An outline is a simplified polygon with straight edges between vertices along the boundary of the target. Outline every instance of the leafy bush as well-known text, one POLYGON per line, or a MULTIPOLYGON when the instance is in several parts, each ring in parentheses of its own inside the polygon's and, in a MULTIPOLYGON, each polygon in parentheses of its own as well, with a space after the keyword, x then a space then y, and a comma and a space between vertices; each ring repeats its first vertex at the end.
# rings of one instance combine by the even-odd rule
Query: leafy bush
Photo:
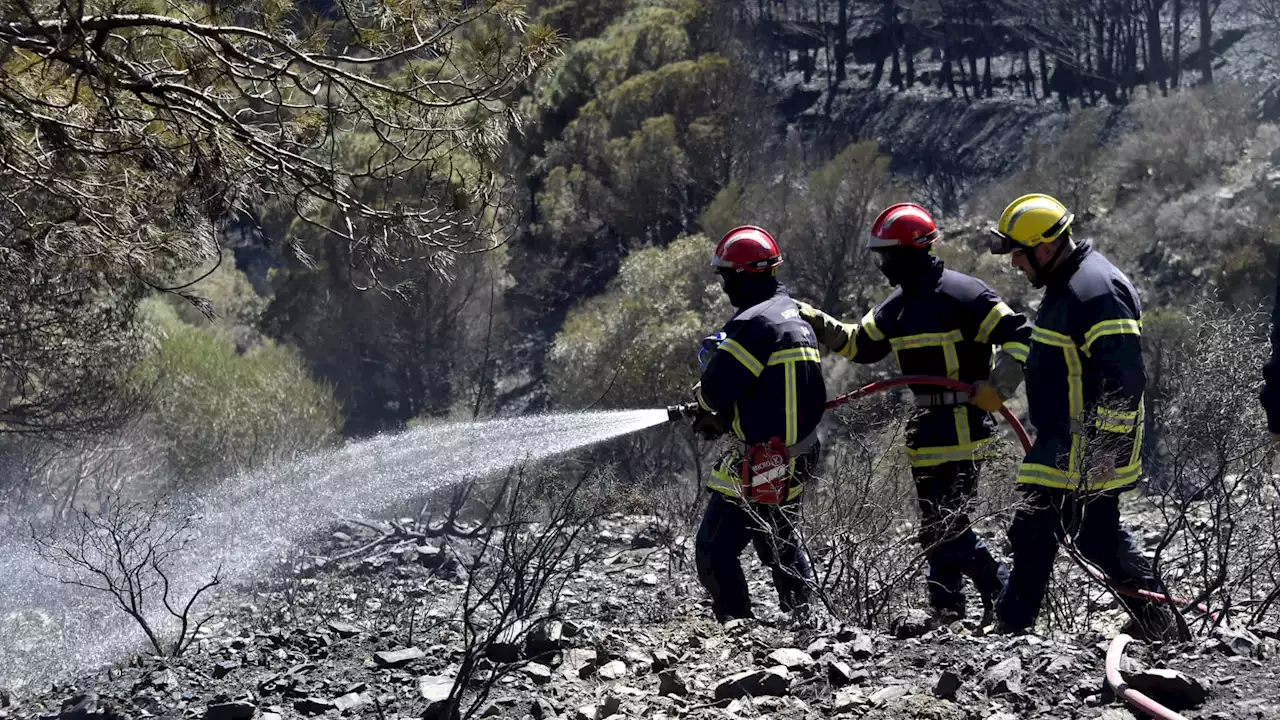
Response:
POLYGON ((136 373, 141 382, 155 384, 156 394, 149 422, 152 430, 163 440, 171 469, 180 477, 212 479, 272 461, 288 459, 335 441, 341 418, 331 388, 312 379, 307 368, 294 349, 266 340, 239 354, 227 328, 216 326, 195 327, 178 321, 170 307, 152 299, 143 305, 158 342, 158 349, 141 364, 136 373))

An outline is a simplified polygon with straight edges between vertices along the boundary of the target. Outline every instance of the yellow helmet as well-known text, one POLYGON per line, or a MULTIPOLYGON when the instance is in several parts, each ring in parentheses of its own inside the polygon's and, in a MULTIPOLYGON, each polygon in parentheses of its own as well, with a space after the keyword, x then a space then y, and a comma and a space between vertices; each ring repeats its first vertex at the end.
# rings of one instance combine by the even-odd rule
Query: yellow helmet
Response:
POLYGON ((989 229, 995 237, 991 249, 992 254, 1006 254, 1021 248, 1029 248, 1052 242, 1069 230, 1074 216, 1061 202, 1046 194, 1033 193, 1021 196, 1009 204, 1004 210, 996 227, 989 229))

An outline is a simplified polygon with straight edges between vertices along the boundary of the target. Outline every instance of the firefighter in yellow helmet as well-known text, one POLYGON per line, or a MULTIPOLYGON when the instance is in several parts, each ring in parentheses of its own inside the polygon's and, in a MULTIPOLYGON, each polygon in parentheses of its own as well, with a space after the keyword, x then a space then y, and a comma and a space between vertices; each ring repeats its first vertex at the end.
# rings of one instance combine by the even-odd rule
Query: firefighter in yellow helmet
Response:
MULTIPOLYGON (((1141 344, 1141 303, 1132 282, 1087 241, 1077 243, 1072 234, 1074 215, 1059 201, 1045 194, 1026 194, 1009 203, 992 231, 992 253, 1011 255, 1011 264, 1044 292, 1032 332, 1030 349, 1024 369, 1030 419, 1036 439, 1021 465, 1017 481, 1024 498, 1008 530, 1014 567, 996 606, 996 632, 1013 633, 1030 629, 1035 624, 1060 540, 1067 535, 1085 557, 1105 572, 1113 582, 1134 588, 1156 590, 1151 566, 1119 522, 1119 494, 1133 487, 1140 476, 1146 379, 1141 344)), ((1125 632, 1152 639, 1166 635, 1170 616, 1147 601, 1125 597, 1123 601, 1133 617, 1125 632)))

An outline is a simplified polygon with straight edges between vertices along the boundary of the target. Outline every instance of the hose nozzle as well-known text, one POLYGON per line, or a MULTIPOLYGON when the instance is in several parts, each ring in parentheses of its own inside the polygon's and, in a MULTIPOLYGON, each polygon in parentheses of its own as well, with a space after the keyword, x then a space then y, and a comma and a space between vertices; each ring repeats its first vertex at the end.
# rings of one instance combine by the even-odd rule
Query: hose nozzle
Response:
POLYGON ((694 418, 700 409, 698 402, 691 402, 680 405, 673 405, 666 408, 668 416, 668 422, 674 422, 686 418, 694 418))

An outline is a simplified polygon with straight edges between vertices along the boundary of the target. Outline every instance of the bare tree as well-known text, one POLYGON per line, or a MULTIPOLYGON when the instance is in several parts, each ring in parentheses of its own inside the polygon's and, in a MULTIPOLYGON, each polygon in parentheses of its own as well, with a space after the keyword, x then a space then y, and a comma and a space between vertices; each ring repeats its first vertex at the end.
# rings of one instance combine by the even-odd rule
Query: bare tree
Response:
POLYGON ((221 582, 221 567, 211 577, 186 588, 177 572, 177 560, 189 540, 190 516, 178 517, 166 501, 139 502, 112 495, 98 509, 79 509, 66 524, 41 528, 33 523, 30 527, 36 551, 52 568, 41 572, 68 585, 106 595, 139 626, 158 655, 176 657, 187 650, 211 615, 202 615, 198 610, 199 599, 221 582), (176 634, 169 638, 160 623, 166 619, 176 625, 176 634))

